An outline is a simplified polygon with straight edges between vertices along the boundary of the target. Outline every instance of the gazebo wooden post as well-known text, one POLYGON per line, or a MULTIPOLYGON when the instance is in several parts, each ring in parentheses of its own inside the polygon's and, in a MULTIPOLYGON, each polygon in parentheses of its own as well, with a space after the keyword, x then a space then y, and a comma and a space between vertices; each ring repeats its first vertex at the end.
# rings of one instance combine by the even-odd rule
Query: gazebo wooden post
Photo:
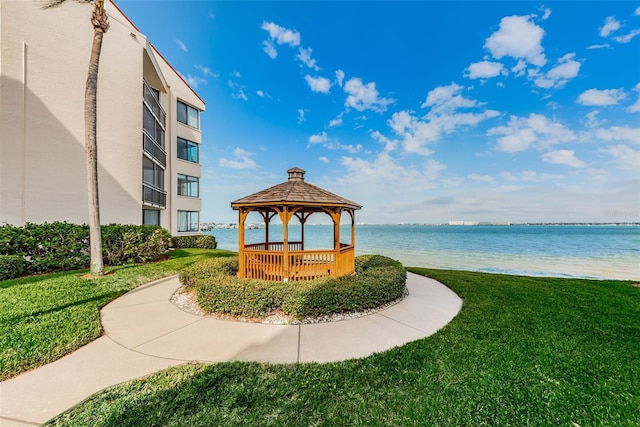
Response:
POLYGON ((261 214, 265 223, 265 250, 270 250, 269 235, 269 230, 270 222, 275 213, 266 211, 261 211, 261 214))
POLYGON ((349 212, 351 219, 351 245, 355 247, 355 211, 351 210, 347 211, 349 212))
POLYGON ((239 265, 238 276, 241 278, 245 278, 246 271, 245 266, 245 231, 244 227, 245 225, 245 221, 248 215, 249 210, 242 207, 239 211, 239 227, 238 234, 239 240, 238 244, 239 246, 238 250, 239 254, 239 265))
POLYGON ((289 212, 288 206, 284 206, 283 211, 279 212, 280 219, 283 225, 283 269, 284 279, 288 280, 290 272, 289 250, 288 226, 291 216, 289 212))
POLYGON ((335 261, 337 265, 340 254, 340 228, 341 210, 338 208, 334 208, 336 209, 332 211, 331 216, 334 223, 334 241, 335 261))
POLYGON ((307 213, 306 216, 304 212, 300 212, 295 214, 298 218, 301 225, 301 250, 305 250, 305 243, 304 245, 305 240, 304 236, 305 232, 305 228, 304 228, 306 221, 312 213, 307 213))

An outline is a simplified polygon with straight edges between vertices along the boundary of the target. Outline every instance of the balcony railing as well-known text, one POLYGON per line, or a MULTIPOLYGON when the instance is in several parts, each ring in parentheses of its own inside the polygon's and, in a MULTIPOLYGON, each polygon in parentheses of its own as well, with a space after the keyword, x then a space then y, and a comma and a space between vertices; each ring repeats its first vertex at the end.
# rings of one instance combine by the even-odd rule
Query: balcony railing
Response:
POLYGON ((143 147, 144 151, 150 155, 154 159, 163 167, 166 167, 166 153, 159 143, 145 130, 143 130, 143 147))
POLYGON ((161 106, 158 100, 155 96, 147 82, 143 78, 143 94, 144 100, 147 104, 162 126, 166 128, 166 114, 164 110, 161 106))
POLYGON ((163 208, 167 207, 166 206, 166 191, 147 183, 143 183, 143 203, 147 205, 163 208))

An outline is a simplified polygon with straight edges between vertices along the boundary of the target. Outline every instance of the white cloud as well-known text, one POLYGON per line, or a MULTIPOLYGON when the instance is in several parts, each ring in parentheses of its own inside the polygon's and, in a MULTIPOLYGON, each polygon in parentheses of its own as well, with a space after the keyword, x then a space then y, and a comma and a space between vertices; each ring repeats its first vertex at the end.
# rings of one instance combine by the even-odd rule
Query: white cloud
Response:
POLYGON ((273 44, 273 43, 267 40, 266 40, 262 42, 263 47, 263 51, 272 59, 276 58, 278 54, 277 50, 273 44))
POLYGON ((297 110, 298 114, 298 124, 301 124, 305 119, 305 110, 301 109, 299 109, 297 110))
POLYGON ((336 81, 338 86, 342 87, 345 75, 344 71, 340 70, 336 70, 335 74, 336 76, 336 81))
POLYGON ((320 134, 310 136, 308 142, 311 144, 323 143, 328 141, 328 137, 325 131, 320 134))
POLYGON ((565 85, 570 80, 577 76, 581 67, 581 63, 573 59, 575 56, 574 52, 566 55, 557 60, 558 64, 544 75, 534 80, 535 85, 542 88, 559 88, 565 85))
POLYGON ((238 71, 234 71, 230 73, 231 76, 235 78, 240 78, 242 77, 241 73, 238 72, 238 71))
POLYGON ((186 45, 180 39, 176 39, 175 41, 181 50, 187 53, 188 53, 188 49, 186 45))
POLYGON ((576 135, 560 123, 549 119, 542 115, 532 113, 529 117, 523 117, 511 116, 509 123, 505 126, 500 126, 487 130, 487 136, 498 136, 497 141, 497 150, 510 153, 520 152, 532 147, 539 149, 543 149, 559 143, 572 141, 576 139, 576 135))
POLYGON ((228 81, 228 86, 233 90, 232 97, 234 99, 238 99, 246 101, 248 100, 248 98, 245 92, 247 87, 231 80, 228 81))
POLYGON ((514 73, 516 77, 520 77, 524 75, 526 70, 526 62, 523 60, 518 60, 518 61, 515 66, 511 68, 511 72, 513 72, 514 73))
POLYGON ((579 97, 577 101, 579 104, 587 106, 606 106, 615 105, 627 96, 622 89, 610 89, 600 90, 593 88, 583 92, 579 97))
POLYGON ((476 101, 465 98, 458 94, 465 88, 455 83, 453 83, 447 86, 440 86, 428 92, 426 100, 421 106, 422 108, 429 107, 440 112, 450 112, 460 108, 470 108, 479 105, 476 101))
POLYGON ((486 61, 476 62, 478 63, 473 63, 467 68, 467 72, 466 77, 473 79, 479 79, 492 78, 497 76, 501 74, 506 74, 503 64, 498 62, 486 61))
POLYGON ((611 45, 607 43, 603 44, 597 44, 588 46, 587 49, 599 49, 603 48, 612 49, 611 45))
POLYGON ((309 75, 305 75, 305 79, 313 92, 317 92, 327 94, 330 92, 331 84, 330 80, 326 78, 322 77, 312 77, 309 75))
POLYGON ((600 112, 597 110, 593 110, 585 115, 586 119, 586 126, 591 129, 599 127, 603 122, 604 121, 599 120, 597 116, 600 112))
POLYGON ((251 157, 253 154, 241 148, 236 148, 234 151, 234 160, 230 160, 225 158, 220 158, 218 163, 222 167, 230 168, 235 169, 245 169, 254 168, 256 165, 255 161, 251 157))
POLYGON ((629 112, 640 112, 640 83, 638 83, 634 88, 635 91, 639 93, 639 95, 637 101, 632 105, 627 108, 628 113, 629 112))
POLYGON ((364 147, 360 144, 354 145, 350 144, 348 145, 337 142, 339 141, 331 140, 326 133, 325 131, 320 134, 313 135, 308 139, 309 146, 315 144, 322 144, 323 147, 330 150, 342 150, 347 151, 351 153, 355 153, 360 152, 364 147))
POLYGON ((182 76, 189 86, 190 86, 195 89, 197 89, 199 84, 208 82, 207 81, 207 80, 203 78, 197 76, 193 76, 189 74, 185 75, 182 75, 182 76))
POLYGON ((388 125, 402 138, 402 143, 404 152, 425 155, 433 154, 433 150, 426 148, 426 144, 434 143, 438 141, 440 134, 438 127, 431 123, 419 120, 406 111, 401 111, 393 114, 392 118, 388 121, 388 125))
POLYGON ((550 16, 552 12, 550 8, 541 8, 542 12, 543 10, 543 16, 540 18, 543 20, 547 20, 550 16))
MULTIPOLYGON (((344 178, 347 183, 362 184, 368 188, 385 188, 394 189, 401 188, 408 189, 424 188, 440 177, 441 172, 446 169, 446 165, 440 163, 432 159, 428 159, 421 168, 412 166, 407 166, 403 162, 399 162, 387 153, 381 153, 372 161, 368 161, 360 158, 342 157, 341 162, 346 168, 349 176, 344 178)), ((375 194, 381 194, 377 190, 375 194)))
POLYGON ((398 144, 398 140, 392 140, 388 138, 383 135, 378 131, 373 131, 375 132, 371 132, 371 137, 378 142, 382 144, 384 144, 384 151, 386 152, 394 151, 398 144))
POLYGON ((323 156, 322 156, 318 158, 320 159, 319 160, 324 163, 327 164, 329 163, 329 159, 327 157, 323 156))
POLYGON ((614 16, 610 16, 605 19, 605 22, 603 26, 599 28, 599 33, 601 37, 608 37, 612 33, 616 31, 621 28, 621 24, 614 16))
POLYGON ((603 148, 600 151, 611 155, 619 168, 634 171, 640 170, 640 150, 636 150, 624 144, 617 145, 603 148))
POLYGON ((634 12, 634 16, 640 16, 640 7, 637 7, 634 12))
POLYGON ((600 139, 608 142, 615 141, 622 141, 640 145, 640 128, 636 128, 617 126, 613 126, 605 130, 604 128, 596 130, 596 137, 600 139))
POLYGON ((270 38, 278 44, 286 44, 292 47, 297 47, 300 43, 300 33, 294 30, 290 30, 285 28, 278 25, 273 22, 266 22, 266 21, 262 23, 261 28, 262 29, 269 32, 270 38))
POLYGON ((369 109, 380 113, 386 111, 388 105, 396 101, 392 99, 379 97, 379 94, 376 88, 375 82, 371 82, 365 85, 363 84, 361 79, 357 78, 352 78, 344 84, 344 90, 348 95, 348 96, 345 102, 345 106, 354 108, 358 111, 363 111, 369 109))
POLYGON ((425 101, 422 105, 423 108, 429 107, 427 114, 420 118, 405 110, 394 113, 387 123, 396 134, 401 137, 399 142, 405 152, 426 155, 430 155, 433 151, 425 146, 438 142, 443 133, 450 133, 461 127, 478 125, 481 121, 498 116, 499 112, 492 110, 486 110, 479 112, 464 112, 459 110, 464 109, 480 108, 482 104, 474 100, 463 97, 460 93, 464 87, 453 83, 451 85, 438 87, 428 93, 425 101))
POLYGON ((549 163, 556 164, 562 164, 570 166, 576 168, 581 168, 585 166, 585 163, 575 157, 575 152, 572 150, 559 150, 546 153, 542 156, 543 160, 549 163))
POLYGON ((256 93, 259 97, 266 98, 271 98, 271 95, 268 93, 261 90, 257 90, 256 93))
POLYGON ((296 57, 308 67, 313 69, 317 71, 320 69, 316 64, 316 60, 311 57, 312 52, 311 48, 306 49, 301 47, 300 49, 299 47, 299 53, 296 57))
POLYGON ((472 180, 477 182, 481 182, 490 183, 494 181, 494 178, 488 175, 481 175, 473 173, 466 176, 472 180))
POLYGON ((483 104, 471 99, 463 97, 460 93, 464 88, 461 86, 453 83, 447 86, 440 86, 428 92, 426 100, 421 106, 423 108, 430 107, 429 112, 423 117, 439 128, 442 131, 449 132, 460 126, 476 126, 480 121, 498 116, 499 112, 492 110, 486 110, 480 113, 460 112, 460 109, 480 108, 483 104))
POLYGON ((640 35, 640 29, 634 29, 629 33, 623 36, 616 36, 612 37, 614 41, 624 44, 629 42, 638 35, 640 35))
POLYGON ((340 113, 340 114, 330 121, 328 127, 331 127, 340 126, 343 124, 343 120, 342 118, 344 113, 340 113))
POLYGON ((197 64, 193 66, 205 75, 205 76, 213 78, 218 78, 220 74, 215 73, 209 68, 205 66, 197 64))
POLYGON ((332 150, 341 150, 346 151, 353 154, 357 153, 363 150, 363 146, 360 144, 355 145, 351 144, 346 145, 340 143, 336 141, 329 141, 331 142, 324 143, 322 147, 332 150))
POLYGON ((486 39, 485 46, 492 54, 495 58, 500 59, 506 56, 510 56, 516 59, 523 59, 532 64, 540 67, 545 65, 546 60, 541 42, 545 33, 543 29, 531 21, 534 15, 527 16, 513 16, 503 17, 500 23, 499 30, 486 39))

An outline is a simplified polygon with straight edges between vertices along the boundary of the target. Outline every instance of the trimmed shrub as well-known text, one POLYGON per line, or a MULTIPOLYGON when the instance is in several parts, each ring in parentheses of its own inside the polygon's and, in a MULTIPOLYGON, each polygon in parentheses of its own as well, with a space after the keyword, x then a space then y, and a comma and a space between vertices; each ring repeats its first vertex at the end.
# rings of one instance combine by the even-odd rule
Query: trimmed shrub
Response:
POLYGON ((221 275, 226 276, 236 276, 238 271, 238 256, 233 257, 213 258, 204 260, 196 263, 180 271, 179 275, 179 279, 182 284, 187 287, 192 287, 209 277, 221 275))
POLYGON ((25 272, 27 267, 27 263, 22 256, 14 255, 0 255, 0 281, 12 279, 20 276, 25 272))
POLYGON ((7 225, 0 227, 0 254, 9 255, 18 255, 24 257, 28 262, 27 271, 33 273, 44 272, 54 270, 68 270, 82 268, 89 264, 89 249, 88 226, 71 224, 64 222, 54 222, 41 224, 28 223, 21 227, 7 225))
POLYGON ((253 279, 241 279, 237 277, 238 261, 237 257, 201 261, 183 270, 180 274, 180 280, 185 286, 195 288, 197 292, 197 298, 201 308, 206 311, 246 317, 263 317, 275 310, 281 310, 299 320, 309 317, 316 317, 340 313, 362 311, 378 307, 402 296, 406 289, 406 271, 400 263, 389 258, 377 255, 356 257, 356 275, 337 277, 322 277, 309 281, 272 282, 253 279))
POLYGON ((210 235, 190 235, 188 236, 176 236, 172 238, 172 247, 177 249, 188 248, 213 249, 217 249, 217 242, 214 236, 210 235))
POLYGON ((103 255, 105 262, 110 265, 118 265, 128 263, 144 263, 158 260, 165 254, 169 247, 171 242, 171 235, 164 229, 158 226, 135 225, 126 225, 110 224, 102 227, 103 255))
MULTIPOLYGON (((0 255, 16 255, 26 259, 26 273, 37 273, 58 270, 69 270, 85 268, 90 262, 89 230, 87 225, 79 225, 62 222, 39 224, 28 223, 21 227, 6 225, 0 227, 0 255)), ((105 265, 116 265, 131 262, 141 263, 158 260, 169 249, 171 237, 167 231, 157 226, 143 226, 110 224, 102 226, 103 254, 105 265)))

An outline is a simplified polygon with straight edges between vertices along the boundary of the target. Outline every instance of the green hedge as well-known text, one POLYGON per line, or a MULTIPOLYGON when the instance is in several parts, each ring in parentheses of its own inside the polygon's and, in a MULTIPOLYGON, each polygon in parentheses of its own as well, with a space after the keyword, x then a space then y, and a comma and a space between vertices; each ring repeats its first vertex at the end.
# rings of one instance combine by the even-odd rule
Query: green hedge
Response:
POLYGON ((177 236, 172 238, 172 247, 177 249, 186 248, 217 249, 217 242, 214 236, 210 235, 190 235, 188 236, 177 236))
POLYGON ((22 256, 14 255, 0 255, 0 280, 7 280, 12 279, 18 277, 23 274, 26 270, 27 266, 27 262, 22 256))
MULTIPOLYGON (((28 223, 21 227, 6 225, 0 227, 0 255, 16 255, 26 260, 26 273, 35 273, 59 270, 68 270, 86 268, 90 262, 89 230, 87 225, 79 225, 62 222, 39 224, 28 223)), ((165 230, 156 226, 110 224, 102 226, 103 256, 105 264, 112 265, 147 262, 159 259, 167 252, 171 242, 171 235, 165 230)))
POLYGON ((280 310, 299 320, 310 317, 317 317, 338 313, 362 311, 378 307, 402 296, 406 288, 406 272, 400 262, 378 255, 368 255, 356 257, 356 275, 337 277, 323 277, 308 281, 272 282, 254 279, 241 279, 237 277, 237 257, 230 258, 205 260, 183 270, 180 274, 180 280, 185 286, 196 288, 197 298, 201 308, 206 311, 246 317, 263 317, 275 310, 280 310))

